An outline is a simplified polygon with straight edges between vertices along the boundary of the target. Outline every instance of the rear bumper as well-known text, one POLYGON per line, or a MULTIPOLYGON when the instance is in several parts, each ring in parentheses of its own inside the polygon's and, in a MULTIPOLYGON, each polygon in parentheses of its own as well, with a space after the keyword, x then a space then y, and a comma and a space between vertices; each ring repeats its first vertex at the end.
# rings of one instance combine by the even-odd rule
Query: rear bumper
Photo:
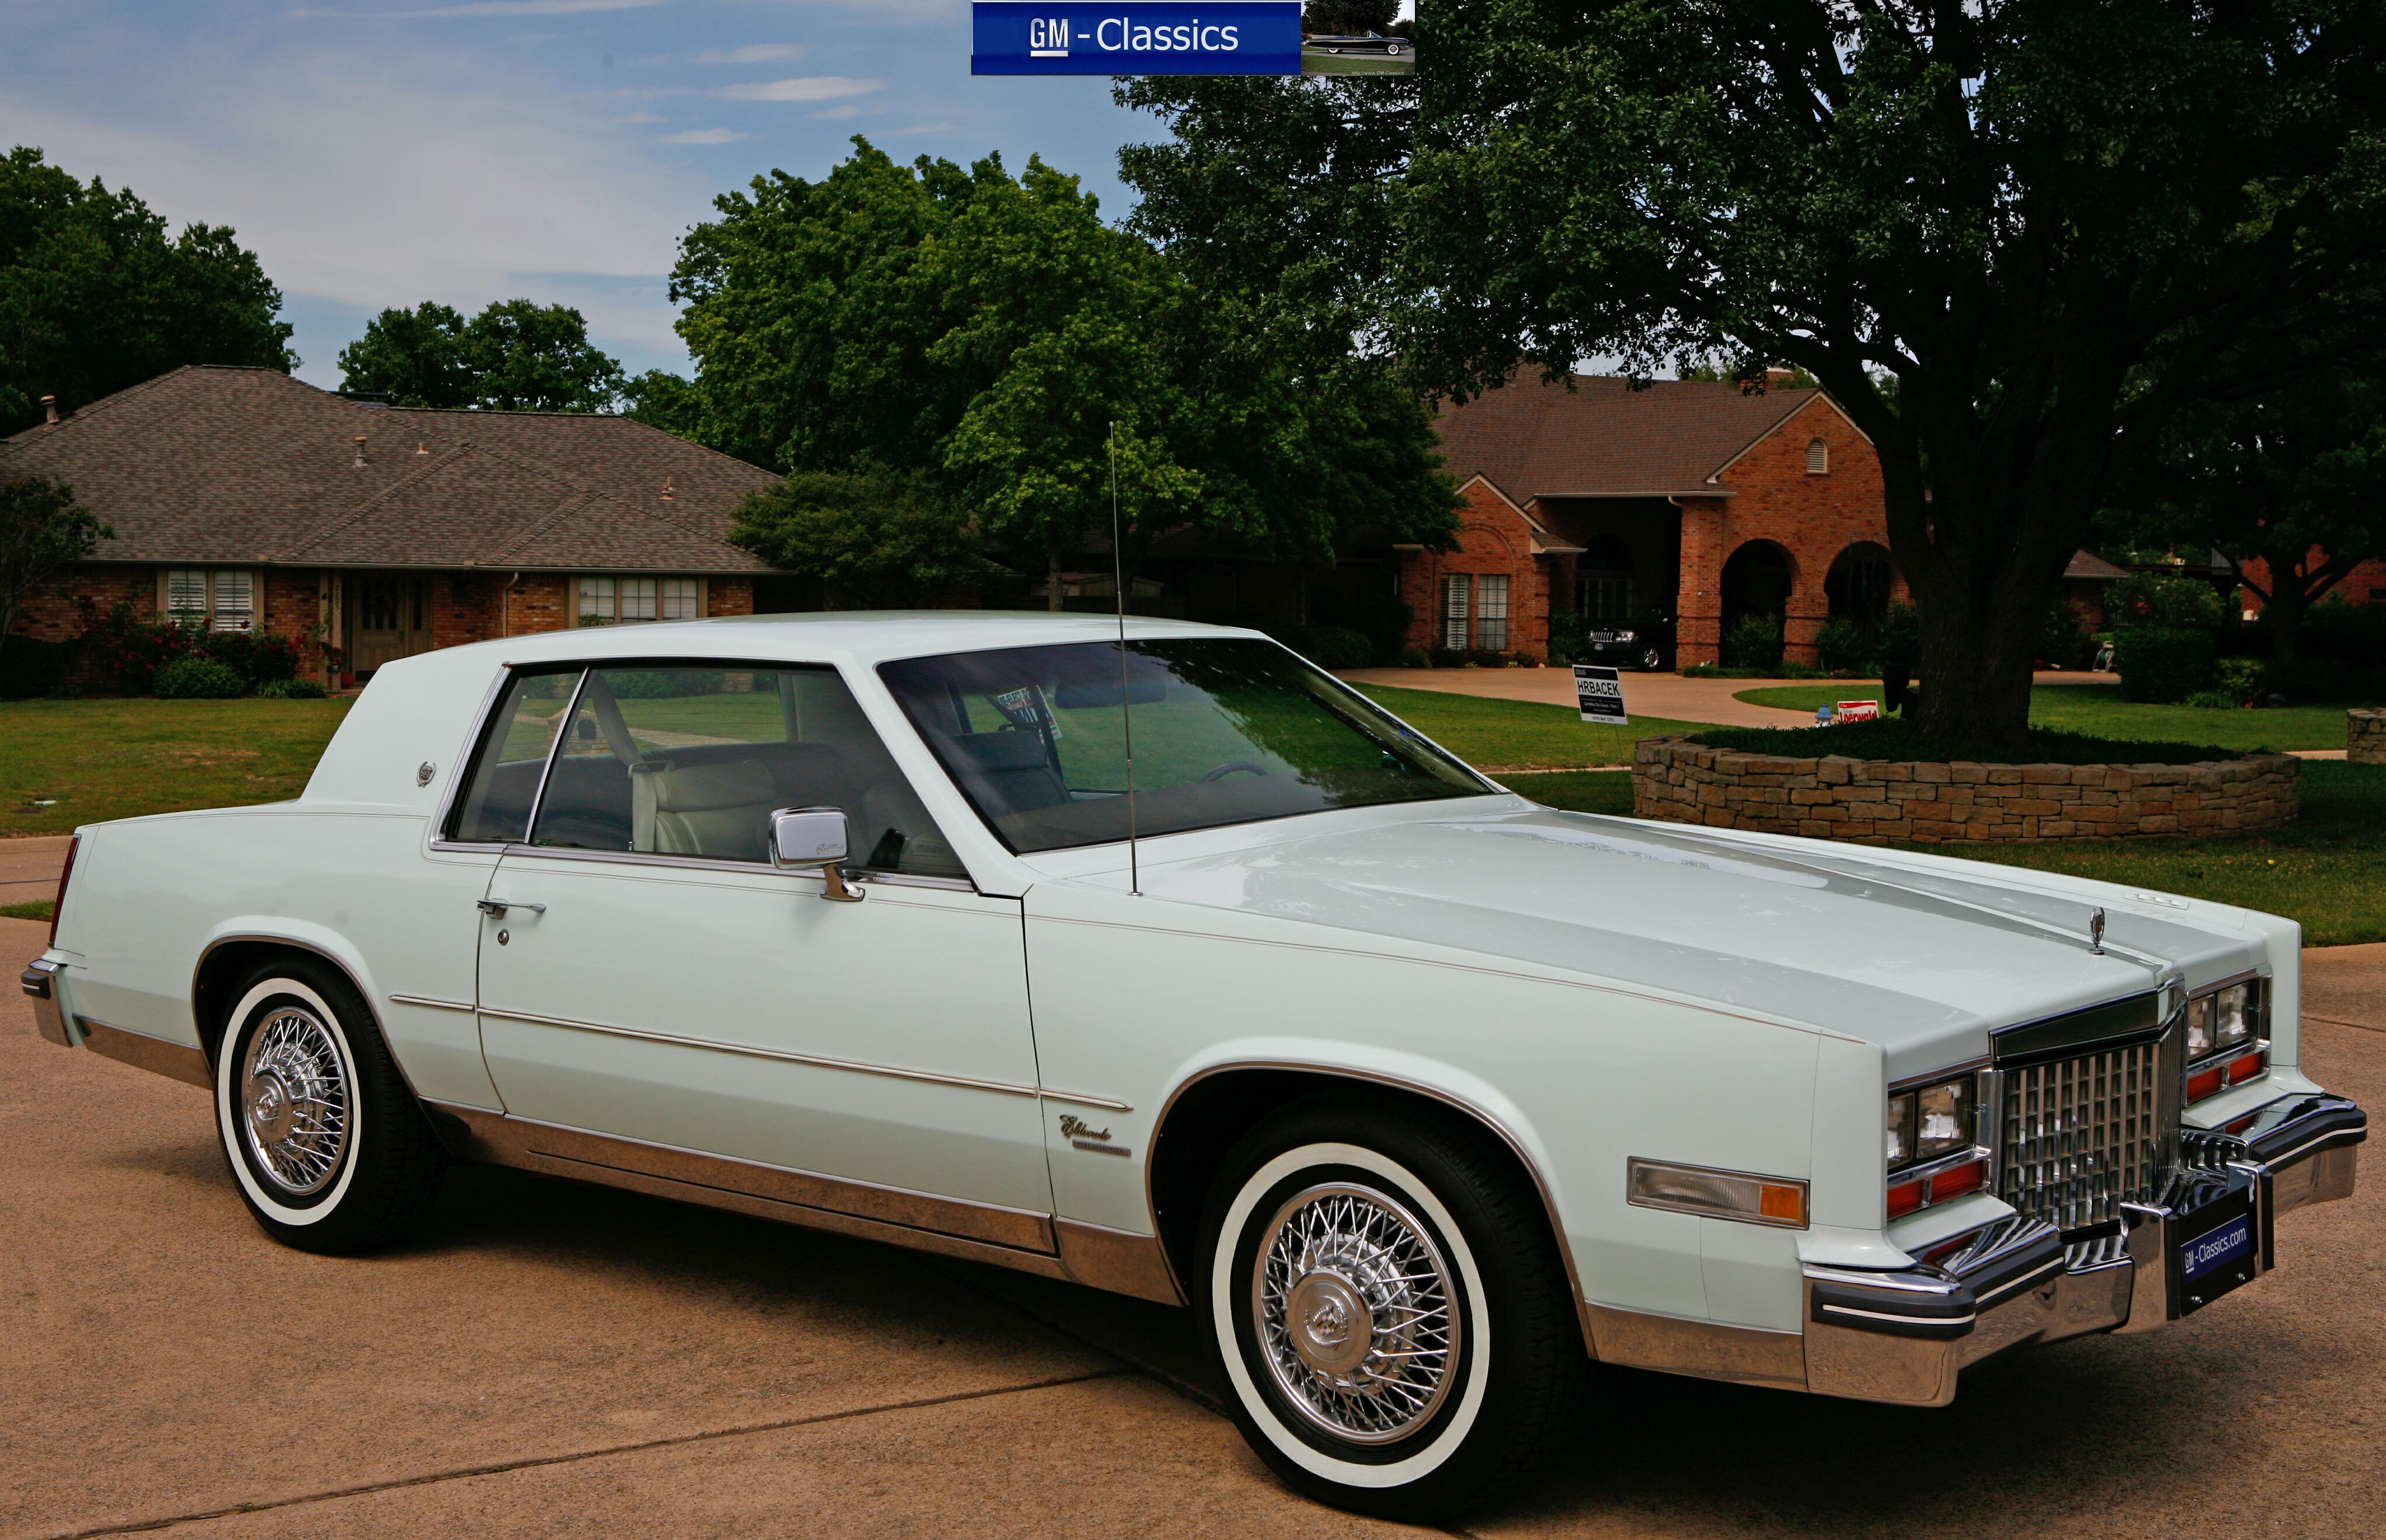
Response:
POLYGON ((2159 1205, 2126 1205, 2119 1222, 2066 1236, 2046 1221, 2012 1217, 1988 1225, 1937 1264, 1878 1272, 1809 1265, 1804 1270, 1803 1336, 1807 1389, 1817 1394, 1932 1407, 1952 1402, 1962 1370, 2009 1348, 2100 1332, 2142 1332, 2189 1314, 2276 1265, 2276 1221, 2298 1207, 2353 1196, 2356 1146, 2367 1138, 2367 1115, 2349 1100, 2323 1094, 2289 1096, 2264 1107, 2234 1134, 2191 1131, 2182 1139, 2183 1169, 2159 1205), (2221 1238, 2190 1276, 2181 1251, 2208 1236, 2221 1238), (2226 1245, 2242 1219, 2249 1243, 2226 1245))
POLYGON ((29 965, 20 975, 20 987, 31 1001, 37 1029, 44 1039, 62 1046, 76 1046, 68 1026, 57 979, 61 965, 45 959, 38 959, 29 965))

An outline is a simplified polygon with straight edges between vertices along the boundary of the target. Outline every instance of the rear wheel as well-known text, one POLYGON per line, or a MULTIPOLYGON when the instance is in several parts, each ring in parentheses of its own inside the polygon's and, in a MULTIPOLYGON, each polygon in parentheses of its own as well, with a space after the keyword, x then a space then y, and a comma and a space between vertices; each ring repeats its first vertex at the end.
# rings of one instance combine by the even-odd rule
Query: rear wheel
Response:
POLYGON ((290 958, 260 969, 241 986, 220 1038, 215 1072, 220 1131, 237 1186, 255 1219, 276 1239, 300 1249, 334 1254, 364 1251, 396 1239, 426 1215, 445 1172, 446 1155, 384 1045, 361 996, 339 971, 313 958, 290 958))
POLYGON ((1203 1228, 1205 1331, 1244 1436, 1283 1480, 1310 1496, 1364 1513, 1418 1521, 1459 1512, 1489 1497, 1554 1446, 1586 1364, 1568 1283, 1538 1203, 1516 1183, 1501 1149, 1470 1125, 1378 1106, 1321 1102, 1297 1105, 1272 1118, 1239 1144, 1213 1191, 1203 1228))

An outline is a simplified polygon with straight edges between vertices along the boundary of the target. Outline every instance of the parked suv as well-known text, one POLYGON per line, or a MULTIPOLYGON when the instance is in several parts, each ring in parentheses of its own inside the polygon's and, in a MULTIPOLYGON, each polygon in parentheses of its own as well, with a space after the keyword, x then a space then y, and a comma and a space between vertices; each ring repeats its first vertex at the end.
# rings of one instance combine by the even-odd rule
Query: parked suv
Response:
POLYGON ((1646 611, 1625 622, 1593 622, 1586 632, 1586 647, 1581 661, 1652 671, 1672 667, 1676 643, 1676 620, 1669 613, 1646 611))

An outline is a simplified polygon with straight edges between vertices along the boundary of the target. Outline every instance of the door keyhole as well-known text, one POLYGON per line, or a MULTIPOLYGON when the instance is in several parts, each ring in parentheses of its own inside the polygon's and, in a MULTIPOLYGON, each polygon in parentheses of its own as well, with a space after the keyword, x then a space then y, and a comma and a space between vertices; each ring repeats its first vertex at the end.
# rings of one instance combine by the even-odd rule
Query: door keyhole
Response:
POLYGON ((509 931, 502 929, 496 934, 497 945, 504 945, 509 944, 509 931))

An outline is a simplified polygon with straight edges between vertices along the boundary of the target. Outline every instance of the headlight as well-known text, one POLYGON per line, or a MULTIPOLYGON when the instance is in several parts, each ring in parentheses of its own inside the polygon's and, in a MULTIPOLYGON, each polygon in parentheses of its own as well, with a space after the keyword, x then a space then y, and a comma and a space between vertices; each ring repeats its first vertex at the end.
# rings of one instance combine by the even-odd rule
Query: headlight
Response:
POLYGON ((1637 639, 1637 633, 1631 630, 1618 631, 1614 636, 1614 640, 1620 643, 1631 643, 1637 639))
POLYGON ((1977 1099, 1974 1076, 1967 1074, 1891 1096, 1889 1103, 1886 1133, 1887 1166, 1892 1171, 1906 1165, 1935 1160, 1971 1147, 1976 1142, 1977 1099))
POLYGON ((2216 996, 2205 996, 2190 1001, 2188 1008, 2186 1057, 2191 1063, 2210 1055, 2215 1046, 2216 996))
POLYGON ((2255 1014, 2253 982, 2248 981, 2223 990, 2216 996, 2217 1022, 2216 1037, 2217 1045, 2223 1047, 2243 1042, 2253 1035, 2255 1014))

